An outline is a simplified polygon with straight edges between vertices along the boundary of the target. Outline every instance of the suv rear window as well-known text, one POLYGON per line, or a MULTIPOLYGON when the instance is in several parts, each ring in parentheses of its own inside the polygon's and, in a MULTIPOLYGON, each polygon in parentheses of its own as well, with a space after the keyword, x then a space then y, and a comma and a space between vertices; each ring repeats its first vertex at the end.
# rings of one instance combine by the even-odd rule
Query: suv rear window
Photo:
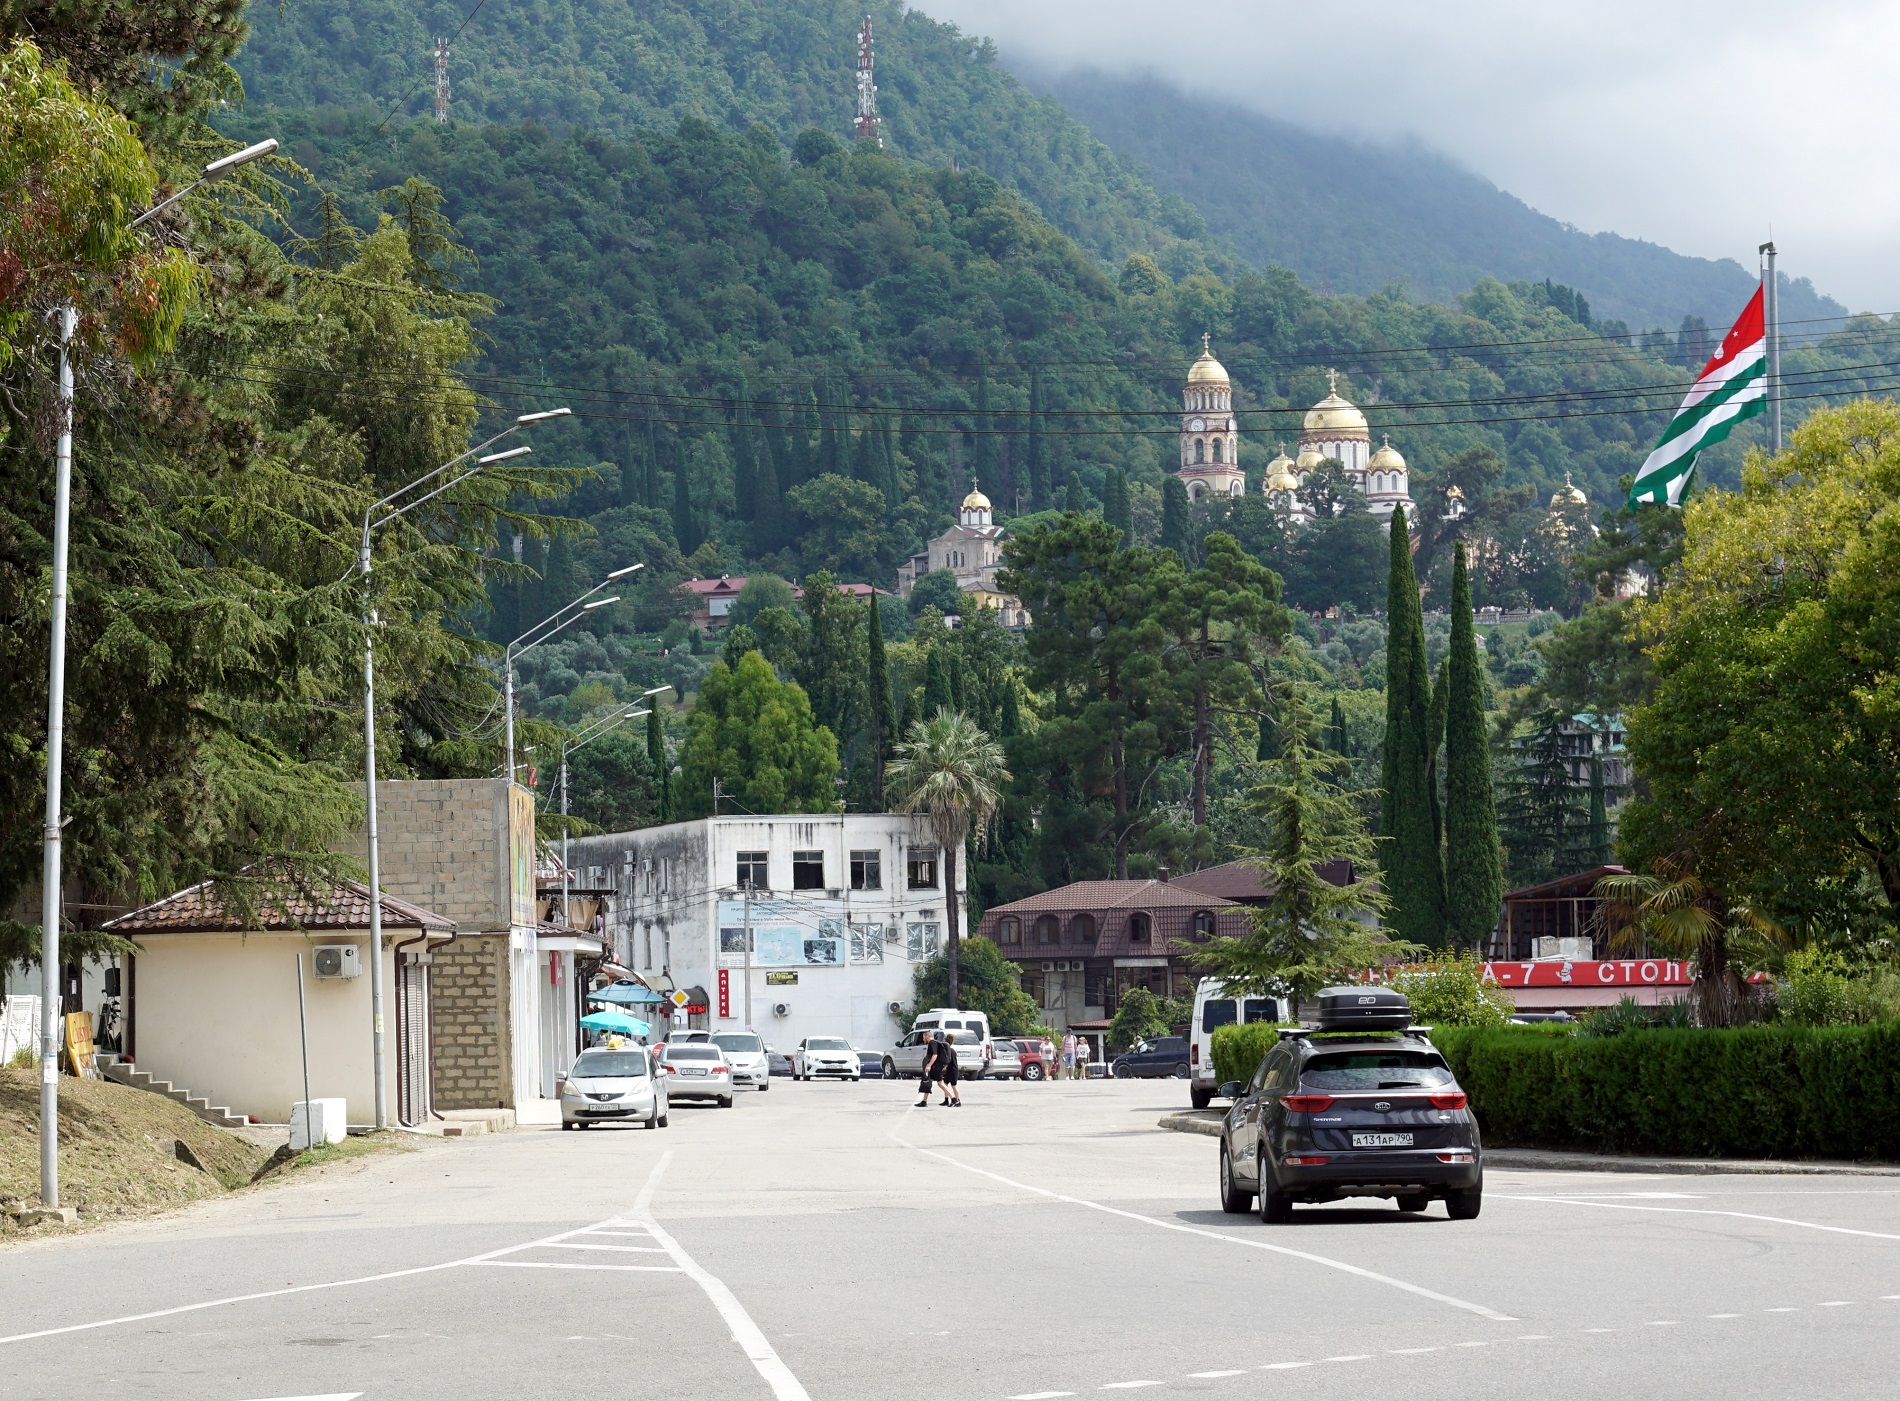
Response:
POLYGON ((1453 1077, 1441 1057, 1434 1053, 1420 1050, 1358 1050, 1312 1056, 1300 1071, 1300 1084, 1316 1089, 1341 1091, 1439 1087, 1452 1083, 1453 1077))
POLYGON ((747 1053, 756 1053, 762 1051, 762 1043, 757 1035, 742 1033, 727 1033, 713 1036, 713 1042, 725 1051, 747 1053))

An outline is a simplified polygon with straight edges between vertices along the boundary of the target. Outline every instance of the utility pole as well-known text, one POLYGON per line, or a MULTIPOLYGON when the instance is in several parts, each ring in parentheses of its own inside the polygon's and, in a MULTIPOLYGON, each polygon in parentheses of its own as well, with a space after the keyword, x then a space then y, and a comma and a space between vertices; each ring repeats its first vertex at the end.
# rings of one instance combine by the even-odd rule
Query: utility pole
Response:
POLYGON ((752 886, 749 879, 743 890, 744 908, 744 1001, 745 1025, 748 1030, 753 1029, 752 1001, 752 886))
POLYGON ((871 140, 882 150, 881 120, 876 109, 876 87, 873 77, 873 52, 871 19, 867 15, 860 28, 857 65, 857 93, 854 126, 856 138, 860 141, 871 140))
POLYGON ((70 347, 78 317, 70 303, 58 311, 60 331, 58 378, 60 425, 57 443, 50 616, 49 684, 43 845, 41 966, 42 1020, 40 1107, 41 1201, 46 1208, 58 1207, 58 1068, 63 999, 59 939, 62 898, 62 794, 64 685, 74 384, 70 347))
POLYGON ((714 816, 720 815, 721 785, 720 779, 715 776, 712 781, 712 800, 714 812, 714 816))
POLYGON ((1759 246, 1758 252, 1766 257, 1764 274, 1768 369, 1768 390, 1772 451, 1779 453, 1783 446, 1779 342, 1778 287, 1776 271, 1776 248, 1772 240, 1759 246))
POLYGON ((448 75, 448 62, 450 47, 448 40, 439 38, 434 47, 435 81, 435 95, 434 116, 437 123, 446 123, 449 119, 450 85, 448 75))

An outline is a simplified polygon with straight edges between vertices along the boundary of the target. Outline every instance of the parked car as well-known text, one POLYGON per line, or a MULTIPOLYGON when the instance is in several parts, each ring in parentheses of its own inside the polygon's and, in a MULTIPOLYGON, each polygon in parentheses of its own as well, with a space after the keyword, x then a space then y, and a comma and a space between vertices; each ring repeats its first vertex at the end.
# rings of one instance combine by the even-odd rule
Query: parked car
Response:
POLYGON ((578 1056, 562 1081, 560 1097, 563 1130, 585 1129, 596 1123, 629 1120, 643 1123, 650 1128, 662 1128, 668 1125, 668 1093, 665 1079, 646 1049, 636 1047, 617 1050, 588 1050, 578 1056))
POLYGON ((768 1090, 770 1073, 767 1051, 761 1037, 751 1031, 737 1032, 718 1032, 711 1036, 711 1042, 722 1050, 731 1069, 734 1087, 753 1087, 761 1091, 768 1090))
MULTIPOLYGON (((907 1078, 917 1076, 921 1073, 926 1041, 934 1037, 936 1031, 919 1028, 911 1032, 886 1053, 884 1060, 884 1078, 907 1078)), ((955 1031, 956 1040, 953 1044, 958 1055, 959 1075, 976 1078, 983 1068, 983 1047, 969 1031, 955 1031)))
POLYGON ((1117 1078, 1170 1078, 1187 1079, 1189 1075, 1189 1045, 1186 1037, 1167 1036, 1141 1041, 1116 1057, 1111 1063, 1111 1074, 1117 1078))
POLYGON ((791 1058, 789 1054, 768 1046, 766 1051, 770 1077, 791 1077, 793 1073, 791 1058))
POLYGON ((856 1081, 862 1078, 857 1057, 847 1039, 833 1036, 805 1037, 792 1052, 793 1078, 809 1081, 819 1076, 829 1076, 856 1081))
POLYGON ((853 1048, 858 1059, 861 1078, 883 1078, 883 1057, 878 1053, 857 1048, 853 1048))
POLYGON ((731 1108, 734 1102, 734 1090, 731 1070, 720 1047, 709 1042, 673 1042, 666 1046, 662 1062, 666 1078, 666 1092, 671 1099, 714 1099, 723 1108, 731 1108))
POLYGON ((1316 1041, 1308 1032, 1289 1029, 1262 1059, 1251 1081, 1220 1086, 1235 1101, 1221 1123, 1218 1189, 1223 1211, 1242 1213, 1256 1200, 1263 1222, 1287 1222, 1297 1202, 1325 1202, 1347 1197, 1389 1197, 1404 1212, 1423 1211, 1432 1199, 1444 1200, 1452 1220, 1477 1218, 1482 1200, 1482 1155, 1478 1127, 1445 1059, 1424 1034, 1409 1030, 1410 1005, 1400 993, 1358 987, 1322 990, 1320 1029, 1350 1032, 1316 1041), (1355 1011, 1367 1020, 1346 1020, 1355 1011))
POLYGON ((1236 995, 1219 979, 1202 979, 1198 985, 1189 1033, 1190 1101, 1195 1109, 1207 1108, 1216 1093, 1216 1073, 1212 1053, 1212 1034, 1219 1026, 1263 1022, 1291 1022, 1295 1020, 1289 999, 1236 995))
POLYGON ((999 1038, 991 1042, 991 1058, 986 1071, 987 1075, 999 1079, 1022 1078, 1023 1066, 1021 1049, 1013 1039, 999 1038))
POLYGON ((1017 1047, 1021 1065, 1021 1078, 1026 1081, 1045 1081, 1053 1077, 1058 1064, 1059 1053, 1054 1043, 1046 1038, 1015 1038, 1013 1044, 1017 1047))

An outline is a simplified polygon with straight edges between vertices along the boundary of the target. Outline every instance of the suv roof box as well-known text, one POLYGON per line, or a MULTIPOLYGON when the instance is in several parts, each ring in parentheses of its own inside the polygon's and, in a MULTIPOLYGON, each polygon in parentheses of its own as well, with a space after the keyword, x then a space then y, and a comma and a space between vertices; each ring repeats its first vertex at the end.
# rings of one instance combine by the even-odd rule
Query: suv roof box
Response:
POLYGON ((1373 986, 1362 985, 1324 988, 1317 995, 1319 1028, 1324 1031, 1406 1031, 1412 1024, 1412 1013, 1409 1000, 1401 993, 1373 986))

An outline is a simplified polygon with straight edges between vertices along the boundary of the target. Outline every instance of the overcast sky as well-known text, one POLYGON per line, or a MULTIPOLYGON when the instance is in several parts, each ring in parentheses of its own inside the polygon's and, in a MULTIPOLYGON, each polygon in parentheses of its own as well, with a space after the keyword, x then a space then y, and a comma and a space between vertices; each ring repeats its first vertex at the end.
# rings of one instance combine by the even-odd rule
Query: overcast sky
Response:
POLYGON ((1251 0, 915 0, 915 7, 1047 66, 1154 72, 1187 86, 1317 129, 1378 139, 1416 136, 1544 212, 1590 232, 1608 230, 1700 256, 1733 258, 1752 271, 1771 226, 1784 270, 1858 310, 1900 312, 1900 87, 1892 70, 1900 44, 1900 0, 1810 0, 1798 6, 1734 0, 1719 5, 1623 0, 1557 5, 1468 0, 1305 3, 1251 0))

